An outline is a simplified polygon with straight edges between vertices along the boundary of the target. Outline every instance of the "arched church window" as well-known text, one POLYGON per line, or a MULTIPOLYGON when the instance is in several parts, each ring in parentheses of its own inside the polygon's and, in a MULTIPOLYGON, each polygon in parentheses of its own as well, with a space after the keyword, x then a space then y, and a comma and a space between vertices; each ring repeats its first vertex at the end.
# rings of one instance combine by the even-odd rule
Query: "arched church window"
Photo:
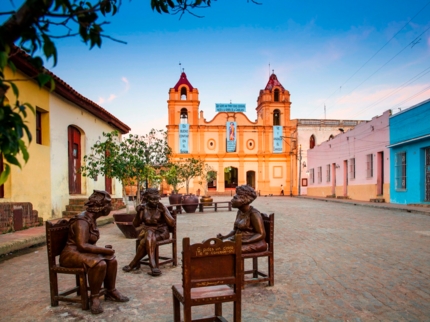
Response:
POLYGON ((180 114, 180 123, 183 124, 188 124, 188 112, 186 108, 182 108, 180 114))
POLYGON ((181 90, 181 100, 186 100, 187 98, 187 91, 186 87, 182 87, 181 90))
POLYGON ((280 100, 280 93, 279 89, 275 89, 274 92, 274 100, 275 102, 279 102, 280 100))
POLYGON ((315 136, 313 135, 311 135, 310 139, 309 148, 312 149, 315 147, 315 136))
POLYGON ((275 109, 273 113, 273 125, 277 125, 277 126, 281 125, 280 120, 280 111, 279 109, 275 109))

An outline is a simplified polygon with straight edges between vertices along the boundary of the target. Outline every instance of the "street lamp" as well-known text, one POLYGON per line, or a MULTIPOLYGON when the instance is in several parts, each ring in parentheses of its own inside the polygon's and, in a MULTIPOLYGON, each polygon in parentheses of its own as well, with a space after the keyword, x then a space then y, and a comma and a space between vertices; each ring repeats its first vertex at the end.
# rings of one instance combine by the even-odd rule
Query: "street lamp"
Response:
MULTIPOLYGON (((290 145, 290 197, 292 197, 293 181, 293 157, 294 151, 293 153, 293 148, 292 144, 288 144, 290 145)), ((282 139, 290 139, 290 143, 297 141, 295 140, 297 139, 293 137, 281 136, 282 139)), ((286 140, 287 144, 289 143, 286 140)), ((300 196, 300 191, 299 194, 300 196)))

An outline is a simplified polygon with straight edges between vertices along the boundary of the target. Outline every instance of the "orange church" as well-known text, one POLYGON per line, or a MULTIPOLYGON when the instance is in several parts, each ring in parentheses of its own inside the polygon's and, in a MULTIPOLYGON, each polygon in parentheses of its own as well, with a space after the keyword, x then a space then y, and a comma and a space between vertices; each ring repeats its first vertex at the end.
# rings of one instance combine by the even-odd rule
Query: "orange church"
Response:
MULTIPOLYGON (((256 118, 253 122, 243 113, 245 106, 241 104, 216 104, 217 113, 212 120, 205 120, 203 111, 199 111, 200 102, 198 89, 192 85, 183 71, 177 84, 169 90, 168 111, 168 143, 173 153, 173 160, 189 158, 200 158, 217 172, 217 179, 209 184, 211 194, 222 194, 234 189, 238 185, 249 184, 262 195, 280 195, 282 189, 286 195, 297 194, 297 148, 295 139, 297 127, 296 122, 290 119, 290 94, 278 80, 275 74, 270 75, 266 88, 261 89, 257 99, 256 118)), ((199 178, 195 178, 190 187, 190 193, 196 193, 199 188, 199 178)))

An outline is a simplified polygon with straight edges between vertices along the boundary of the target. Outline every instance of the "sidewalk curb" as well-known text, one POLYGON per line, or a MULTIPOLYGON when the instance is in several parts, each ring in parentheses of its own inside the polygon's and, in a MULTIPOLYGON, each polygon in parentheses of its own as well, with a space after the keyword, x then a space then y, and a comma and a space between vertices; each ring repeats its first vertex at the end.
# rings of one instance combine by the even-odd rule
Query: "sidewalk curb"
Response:
MULTIPOLYGON (((2 241, 0 236, 0 256, 13 252, 18 251, 37 245, 42 245, 46 244, 45 229, 43 225, 38 227, 30 228, 26 230, 13 233, 15 238, 9 241, 2 241), (33 229, 38 229, 38 233, 31 234, 33 229)), ((114 222, 114 218, 110 215, 107 217, 102 217, 97 220, 97 225, 98 227, 106 225, 114 222)))
POLYGON ((355 206, 360 206, 367 207, 384 209, 389 210, 395 210, 404 211, 410 213, 416 213, 425 215, 430 216, 430 210, 425 209, 427 208, 413 207, 405 205, 400 205, 388 203, 389 204, 379 203, 368 203, 360 201, 354 200, 350 200, 330 198, 317 197, 307 196, 296 196, 299 198, 308 199, 325 202, 333 202, 338 203, 349 204, 355 206))

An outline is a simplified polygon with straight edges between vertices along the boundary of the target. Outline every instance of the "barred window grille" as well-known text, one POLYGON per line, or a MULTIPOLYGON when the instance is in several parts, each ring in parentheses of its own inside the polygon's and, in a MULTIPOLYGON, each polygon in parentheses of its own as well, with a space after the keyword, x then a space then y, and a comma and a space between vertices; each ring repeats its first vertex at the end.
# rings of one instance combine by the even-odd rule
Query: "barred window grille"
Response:
POLYGON ((330 182, 331 180, 331 175, 330 170, 331 172, 331 168, 330 164, 327 164, 326 167, 326 182, 330 182))
POLYGON ((366 168, 367 178, 372 178, 373 176, 373 154, 368 154, 366 157, 366 168))
POLYGON ((310 169, 310 184, 313 184, 314 182, 314 169, 310 169))
POLYGON ((395 183, 396 189, 401 190, 405 190, 406 188, 406 152, 401 152, 396 154, 395 163, 395 183))
POLYGON ((322 167, 318 167, 318 174, 317 172, 318 178, 318 183, 321 183, 322 181, 322 167))
POLYGON ((351 179, 355 179, 355 158, 351 158, 349 161, 349 178, 351 179))

